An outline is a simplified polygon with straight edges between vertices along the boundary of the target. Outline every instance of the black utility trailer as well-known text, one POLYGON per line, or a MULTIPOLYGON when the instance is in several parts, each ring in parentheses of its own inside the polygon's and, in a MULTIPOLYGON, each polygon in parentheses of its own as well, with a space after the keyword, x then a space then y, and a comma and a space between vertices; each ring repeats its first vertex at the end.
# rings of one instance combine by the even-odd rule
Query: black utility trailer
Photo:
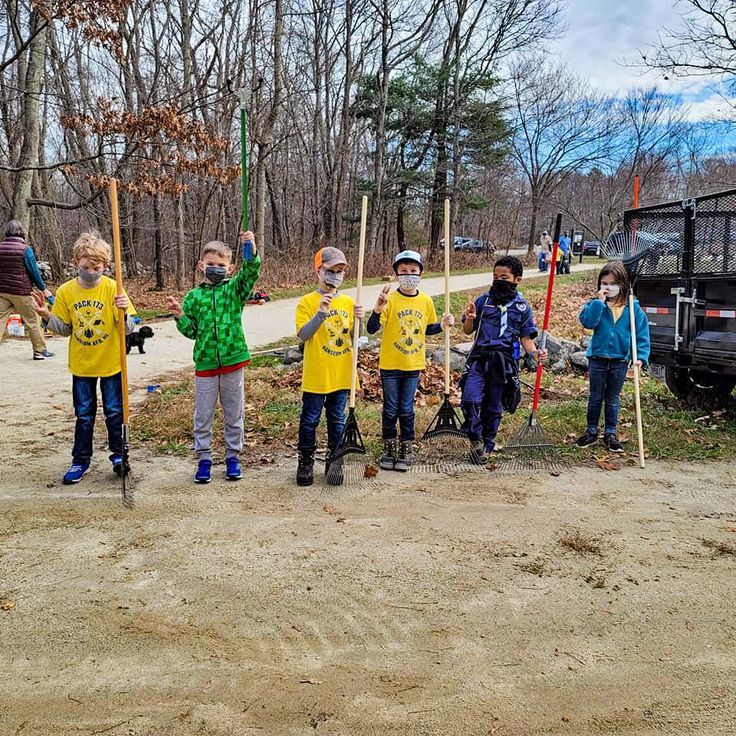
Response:
POLYGON ((623 217, 626 232, 635 233, 633 249, 651 245, 651 254, 644 259, 634 291, 649 319, 651 340, 651 373, 663 378, 673 394, 710 407, 726 403, 736 384, 736 189, 714 194, 628 210, 623 217))

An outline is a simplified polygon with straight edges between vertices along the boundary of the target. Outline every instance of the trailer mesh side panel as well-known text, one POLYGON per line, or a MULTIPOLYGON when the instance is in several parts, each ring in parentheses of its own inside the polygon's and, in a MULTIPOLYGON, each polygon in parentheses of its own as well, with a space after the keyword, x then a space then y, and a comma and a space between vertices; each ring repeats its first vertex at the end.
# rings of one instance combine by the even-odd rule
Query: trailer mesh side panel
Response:
POLYGON ((653 248, 653 255, 648 257, 642 262, 639 273, 642 276, 679 274, 683 270, 685 231, 685 215, 679 202, 635 212, 626 212, 625 217, 625 230, 639 233, 636 239, 638 244, 651 244, 653 248))
POLYGON ((693 250, 693 272, 700 274, 736 272, 736 193, 730 192, 698 200, 695 220, 693 250))

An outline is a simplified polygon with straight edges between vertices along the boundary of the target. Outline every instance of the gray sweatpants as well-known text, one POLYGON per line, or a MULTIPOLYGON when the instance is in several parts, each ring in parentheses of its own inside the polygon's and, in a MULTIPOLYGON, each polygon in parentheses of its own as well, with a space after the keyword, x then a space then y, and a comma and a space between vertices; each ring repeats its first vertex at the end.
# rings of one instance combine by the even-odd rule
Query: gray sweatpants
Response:
POLYGON ((212 430, 218 395, 223 408, 224 426, 224 436, 226 448, 226 457, 237 457, 243 449, 244 404, 244 372, 242 368, 236 371, 218 376, 195 376, 194 447, 199 459, 211 459, 211 450, 212 430))

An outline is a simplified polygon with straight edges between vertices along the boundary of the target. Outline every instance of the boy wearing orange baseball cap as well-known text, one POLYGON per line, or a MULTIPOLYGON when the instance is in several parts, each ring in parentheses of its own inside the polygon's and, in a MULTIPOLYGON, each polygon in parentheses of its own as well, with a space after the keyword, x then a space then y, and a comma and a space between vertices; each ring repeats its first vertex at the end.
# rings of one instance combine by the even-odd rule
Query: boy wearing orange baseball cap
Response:
POLYGON ((352 356, 352 332, 354 319, 363 320, 364 306, 355 304, 352 298, 339 292, 348 266, 344 253, 336 247, 326 247, 316 252, 314 266, 318 284, 317 289, 302 298, 296 308, 296 334, 304 346, 304 356, 302 382, 302 409, 299 428, 297 484, 305 487, 313 483, 314 454, 316 449, 316 432, 324 407, 327 419, 328 449, 325 472, 329 469, 330 460, 341 439, 345 421, 345 410, 351 382, 352 356))

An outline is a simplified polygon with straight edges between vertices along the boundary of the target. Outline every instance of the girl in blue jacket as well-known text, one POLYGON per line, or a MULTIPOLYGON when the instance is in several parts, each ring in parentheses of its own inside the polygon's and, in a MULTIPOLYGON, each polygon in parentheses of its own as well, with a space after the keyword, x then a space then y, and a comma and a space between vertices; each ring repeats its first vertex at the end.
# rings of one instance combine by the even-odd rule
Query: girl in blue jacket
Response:
MULTIPOLYGON (((586 354, 589 362, 589 393, 586 431, 575 443, 580 449, 598 442, 598 426, 601 409, 605 403, 604 443, 609 452, 623 453, 624 449, 617 437, 619 398, 631 359, 631 322, 629 314, 629 296, 630 284, 627 270, 621 261, 614 261, 607 264, 598 275, 598 290, 594 298, 584 305, 578 317, 582 325, 593 332, 586 354)), ((650 351, 649 320, 639 305, 638 300, 634 299, 634 310, 638 366, 647 365, 650 351)))

